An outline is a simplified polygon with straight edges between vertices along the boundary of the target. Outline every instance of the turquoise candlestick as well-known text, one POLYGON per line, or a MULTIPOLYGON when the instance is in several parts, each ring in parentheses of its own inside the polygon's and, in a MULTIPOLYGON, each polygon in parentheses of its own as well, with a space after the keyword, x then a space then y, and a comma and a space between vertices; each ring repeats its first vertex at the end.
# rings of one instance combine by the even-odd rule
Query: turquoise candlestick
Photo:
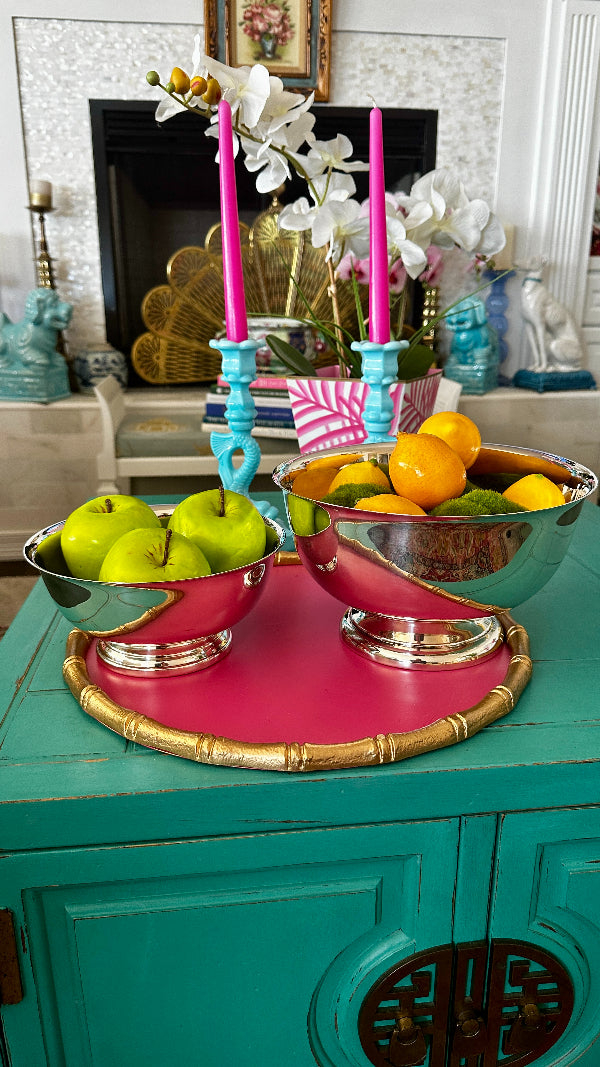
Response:
POLYGON ((362 361, 362 380, 368 384, 369 388, 363 412, 363 421, 367 432, 366 443, 396 440, 389 433, 394 412, 393 403, 390 396, 389 387, 398 378, 398 353, 408 347, 408 341, 391 341, 384 343, 366 341, 352 342, 352 349, 361 353, 362 361))
MULTIPOLYGON (((256 352, 259 346, 256 341, 248 339, 239 342, 226 339, 214 339, 209 342, 211 347, 220 351, 222 356, 222 374, 230 387, 230 391, 225 410, 225 414, 229 428, 229 433, 213 432, 210 438, 211 449, 218 460, 219 477, 225 489, 249 496, 250 485, 257 472, 261 456, 260 446, 251 433, 254 423, 256 408, 249 386, 256 376, 256 352), (234 467, 233 454, 239 450, 243 452, 244 458, 240 467, 234 467)), ((271 518, 276 518, 279 511, 266 501, 253 500, 260 513, 271 518)))

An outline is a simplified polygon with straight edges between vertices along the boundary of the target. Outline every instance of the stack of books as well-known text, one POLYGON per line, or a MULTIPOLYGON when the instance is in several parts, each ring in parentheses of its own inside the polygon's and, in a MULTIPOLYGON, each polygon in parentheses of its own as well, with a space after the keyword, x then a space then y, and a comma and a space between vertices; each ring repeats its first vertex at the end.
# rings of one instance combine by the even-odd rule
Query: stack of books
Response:
MULTIPOLYGON (((255 424, 252 432, 253 436, 297 439, 291 404, 285 378, 281 378, 265 375, 257 378, 250 385, 250 392, 254 399, 256 408, 255 424)), ((220 375, 216 383, 206 395, 206 412, 203 420, 202 429, 209 432, 227 427, 225 410, 230 388, 225 379, 220 375)))

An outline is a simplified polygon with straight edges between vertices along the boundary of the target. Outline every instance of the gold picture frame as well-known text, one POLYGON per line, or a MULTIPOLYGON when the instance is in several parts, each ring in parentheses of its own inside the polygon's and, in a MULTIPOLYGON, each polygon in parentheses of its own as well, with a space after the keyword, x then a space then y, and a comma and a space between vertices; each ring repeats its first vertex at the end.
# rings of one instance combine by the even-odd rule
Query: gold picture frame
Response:
POLYGON ((329 99, 332 0, 204 0, 205 49, 208 55, 234 67, 262 62, 272 74, 281 77, 287 89, 308 92, 315 89, 315 101, 324 102, 329 99))

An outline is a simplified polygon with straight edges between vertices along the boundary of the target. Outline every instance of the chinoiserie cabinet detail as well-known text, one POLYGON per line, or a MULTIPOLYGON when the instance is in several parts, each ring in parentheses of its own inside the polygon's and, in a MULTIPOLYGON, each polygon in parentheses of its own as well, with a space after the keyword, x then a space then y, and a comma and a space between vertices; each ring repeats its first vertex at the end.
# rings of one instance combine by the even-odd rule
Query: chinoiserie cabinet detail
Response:
POLYGON ((2 886, 14 919, 23 995, 2 1008, 10 1067, 103 1065, 231 1064, 271 1067, 283 1063, 365 1067, 375 1064, 475 1067, 576 1062, 576 1050, 585 1050, 577 1064, 598 1064, 592 1040, 598 1029, 600 963, 600 809, 590 808, 270 834, 158 842, 136 846, 54 850, 34 855, 4 854, 2 886))

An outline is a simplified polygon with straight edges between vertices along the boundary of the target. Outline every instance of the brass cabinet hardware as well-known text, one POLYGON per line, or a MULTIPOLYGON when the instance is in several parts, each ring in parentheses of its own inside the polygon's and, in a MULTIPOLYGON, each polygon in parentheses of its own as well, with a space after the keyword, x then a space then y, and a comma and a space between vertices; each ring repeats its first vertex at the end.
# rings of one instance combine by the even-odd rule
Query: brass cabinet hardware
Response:
POLYGON ((428 1067, 524 1067, 552 1047, 568 1026, 573 1006, 573 987, 566 969, 556 958, 533 943, 499 940, 440 946, 406 959, 383 975, 365 997, 359 1015, 359 1035, 365 1055, 375 1067, 417 1067, 426 1063, 428 1067))
POLYGON ((389 1063, 396 1067, 417 1067, 424 1063, 427 1053, 427 1047, 424 1035, 419 1026, 415 1024, 411 1016, 401 1016, 397 1018, 395 1026, 390 1038, 389 1055, 389 1063))

